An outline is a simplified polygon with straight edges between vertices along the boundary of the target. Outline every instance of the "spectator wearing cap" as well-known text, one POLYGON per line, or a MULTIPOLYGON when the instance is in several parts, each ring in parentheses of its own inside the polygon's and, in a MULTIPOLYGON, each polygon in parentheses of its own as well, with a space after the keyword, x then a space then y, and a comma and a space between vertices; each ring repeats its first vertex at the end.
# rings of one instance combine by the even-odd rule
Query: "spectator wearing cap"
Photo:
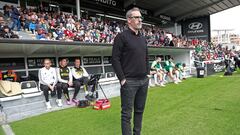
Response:
POLYGON ((4 26, 2 31, 0 33, 0 38, 19 38, 17 35, 12 32, 8 26, 4 26))

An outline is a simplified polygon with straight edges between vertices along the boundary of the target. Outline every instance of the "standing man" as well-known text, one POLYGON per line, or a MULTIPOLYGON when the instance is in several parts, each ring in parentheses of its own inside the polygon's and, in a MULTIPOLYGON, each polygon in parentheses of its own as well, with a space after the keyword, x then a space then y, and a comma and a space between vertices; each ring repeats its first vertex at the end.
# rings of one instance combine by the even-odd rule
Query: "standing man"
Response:
POLYGON ((114 42, 112 53, 112 64, 115 71, 120 82, 121 87, 120 91, 121 95, 121 119, 122 135, 140 135, 142 126, 142 119, 146 100, 147 96, 148 83, 149 81, 147 76, 149 73, 148 52, 146 39, 141 35, 140 30, 142 27, 142 22, 143 18, 138 8, 134 8, 129 10, 126 14, 127 23, 128 25, 128 29, 117 35, 114 42), (134 115, 133 122, 134 126, 132 132, 131 123, 131 119, 133 109, 134 111, 134 115))
POLYGON ((44 67, 39 70, 39 74, 38 75, 40 84, 40 88, 43 92, 45 97, 46 103, 46 105, 47 109, 51 109, 52 108, 49 100, 49 91, 51 91, 51 93, 55 93, 55 85, 57 84, 57 80, 56 69, 51 67, 52 63, 50 59, 44 59, 44 67))
POLYGON ((14 30, 15 26, 17 26, 17 31, 20 31, 21 27, 20 20, 20 14, 18 9, 12 5, 11 8, 11 16, 13 23, 11 29, 12 30, 14 30))
MULTIPOLYGON (((68 88, 71 86, 73 86, 73 82, 72 79, 73 81, 71 70, 67 65, 68 64, 68 60, 65 58, 63 58, 59 63, 59 68, 57 69, 57 73, 58 81, 57 85, 56 85, 58 93, 58 99, 61 99, 62 93, 61 94, 62 90, 67 101, 67 104, 70 105, 71 103, 70 99, 69 94, 68 88)), ((58 100, 58 103, 61 103, 61 100, 58 100)))

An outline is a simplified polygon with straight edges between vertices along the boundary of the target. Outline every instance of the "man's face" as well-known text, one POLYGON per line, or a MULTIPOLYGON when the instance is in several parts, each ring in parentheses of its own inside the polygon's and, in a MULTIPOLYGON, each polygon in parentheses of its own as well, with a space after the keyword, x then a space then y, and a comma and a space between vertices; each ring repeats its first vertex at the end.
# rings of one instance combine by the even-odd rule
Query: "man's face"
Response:
POLYGON ((158 58, 157 61, 158 62, 160 63, 161 62, 161 58, 158 58))
POLYGON ((142 16, 140 12, 138 11, 133 11, 131 15, 128 19, 128 23, 132 28, 136 30, 140 30, 142 27, 142 16))
POLYGON ((68 60, 65 59, 61 60, 61 65, 62 67, 66 67, 67 65, 67 61, 68 60))
POLYGON ((3 24, 4 22, 4 21, 3 17, 0 17, 0 24, 3 24))
POLYGON ((44 67, 48 69, 50 68, 52 64, 51 65, 51 61, 47 60, 45 60, 44 63, 44 67))
POLYGON ((75 65, 76 67, 80 67, 81 62, 80 61, 78 58, 76 61, 75 59, 75 65))
POLYGON ((9 33, 7 32, 9 32, 9 28, 5 28, 4 31, 5 32, 9 33))

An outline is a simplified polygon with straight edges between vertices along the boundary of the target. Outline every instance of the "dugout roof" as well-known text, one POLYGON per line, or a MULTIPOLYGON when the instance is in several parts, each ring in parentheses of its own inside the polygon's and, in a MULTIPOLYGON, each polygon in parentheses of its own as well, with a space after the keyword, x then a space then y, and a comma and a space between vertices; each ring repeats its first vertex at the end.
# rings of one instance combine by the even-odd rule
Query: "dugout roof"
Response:
MULTIPOLYGON (((56 41, 30 40, 14 40, 2 39, 0 42, 1 49, 0 50, 0 58, 19 57, 35 57, 66 56, 80 56, 78 55, 85 56, 111 56, 112 44, 91 43, 75 42, 56 41)), ((188 52, 195 49, 191 48, 186 48, 164 47, 148 47, 149 49, 149 55, 165 54, 172 53, 177 54, 181 53, 180 54, 188 52)))
POLYGON ((162 14, 165 15, 172 17, 176 19, 176 21, 182 20, 188 18, 192 18, 200 16, 209 15, 237 6, 240 5, 240 1, 238 0, 146 0, 125 0, 124 3, 125 7, 128 6, 128 3, 135 2, 137 6, 143 7, 152 11, 154 16, 158 16, 162 14))
MULTIPOLYGON (((148 12, 147 17, 152 16, 150 17, 157 18, 166 19, 169 21, 167 17, 171 17, 171 21, 180 21, 185 19, 198 17, 201 16, 209 15, 231 8, 240 5, 240 0, 80 0, 81 5, 81 9, 82 7, 86 7, 90 9, 98 9, 98 8, 110 13, 118 11, 118 13, 124 15, 126 10, 134 6, 136 6, 148 12), (110 4, 112 1, 116 1, 117 4, 114 6, 110 4), (109 7, 112 10, 108 10, 109 7), (162 15, 161 17, 159 16, 162 15)), ((62 5, 66 4, 71 4, 75 7, 76 0, 57 0, 59 1, 54 0, 57 2, 62 5)))

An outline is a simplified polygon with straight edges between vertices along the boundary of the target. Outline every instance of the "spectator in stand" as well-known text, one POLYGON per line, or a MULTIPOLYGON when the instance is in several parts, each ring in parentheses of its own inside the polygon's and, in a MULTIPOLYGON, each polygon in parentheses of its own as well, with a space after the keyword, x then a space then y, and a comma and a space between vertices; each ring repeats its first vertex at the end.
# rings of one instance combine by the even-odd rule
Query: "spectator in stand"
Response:
POLYGON ((32 12, 31 15, 31 20, 37 21, 38 17, 35 12, 32 12))
POLYGON ((4 26, 2 31, 0 33, 0 38, 11 38, 18 39, 19 37, 19 36, 13 33, 8 26, 4 26))
POLYGON ((47 33, 48 33, 50 25, 49 27, 49 25, 48 21, 44 20, 44 17, 41 17, 39 23, 40 26, 38 27, 43 28, 43 30, 47 33))
POLYGON ((72 20, 71 18, 66 25, 66 28, 71 31, 75 31, 76 29, 75 25, 72 20))
POLYGON ((168 36, 167 35, 164 39, 164 46, 169 46, 170 42, 170 40, 168 36))
POLYGON ((13 22, 11 29, 12 30, 14 30, 15 27, 17 27, 17 31, 20 31, 21 27, 20 20, 20 14, 18 9, 12 5, 11 8, 11 13, 10 11, 11 17, 11 18, 13 22))
POLYGON ((4 18, 2 17, 0 17, 0 33, 2 31, 5 24, 4 18))
POLYGON ((46 40, 46 34, 45 34, 43 29, 38 29, 37 32, 36 39, 41 40, 46 40))
POLYGON ((36 30, 36 21, 32 19, 29 25, 29 30, 33 33, 31 34, 35 34, 36 30))
POLYGON ((31 22, 31 17, 27 15, 24 21, 23 26, 23 30, 28 31, 30 31, 29 26, 31 22))
POLYGON ((9 5, 5 4, 3 7, 4 15, 7 19, 8 18, 10 17, 10 9, 9 5))
POLYGON ((65 35, 68 39, 72 39, 74 36, 73 32, 68 28, 67 27, 65 31, 64 29, 64 33, 65 35))
POLYGON ((72 16, 73 15, 69 15, 68 20, 67 18, 67 22, 70 22, 74 24, 75 22, 75 21, 72 16))
POLYGON ((58 40, 63 40, 64 36, 64 30, 63 30, 59 27, 57 27, 56 32, 55 31, 56 35, 57 35, 55 39, 58 40))

